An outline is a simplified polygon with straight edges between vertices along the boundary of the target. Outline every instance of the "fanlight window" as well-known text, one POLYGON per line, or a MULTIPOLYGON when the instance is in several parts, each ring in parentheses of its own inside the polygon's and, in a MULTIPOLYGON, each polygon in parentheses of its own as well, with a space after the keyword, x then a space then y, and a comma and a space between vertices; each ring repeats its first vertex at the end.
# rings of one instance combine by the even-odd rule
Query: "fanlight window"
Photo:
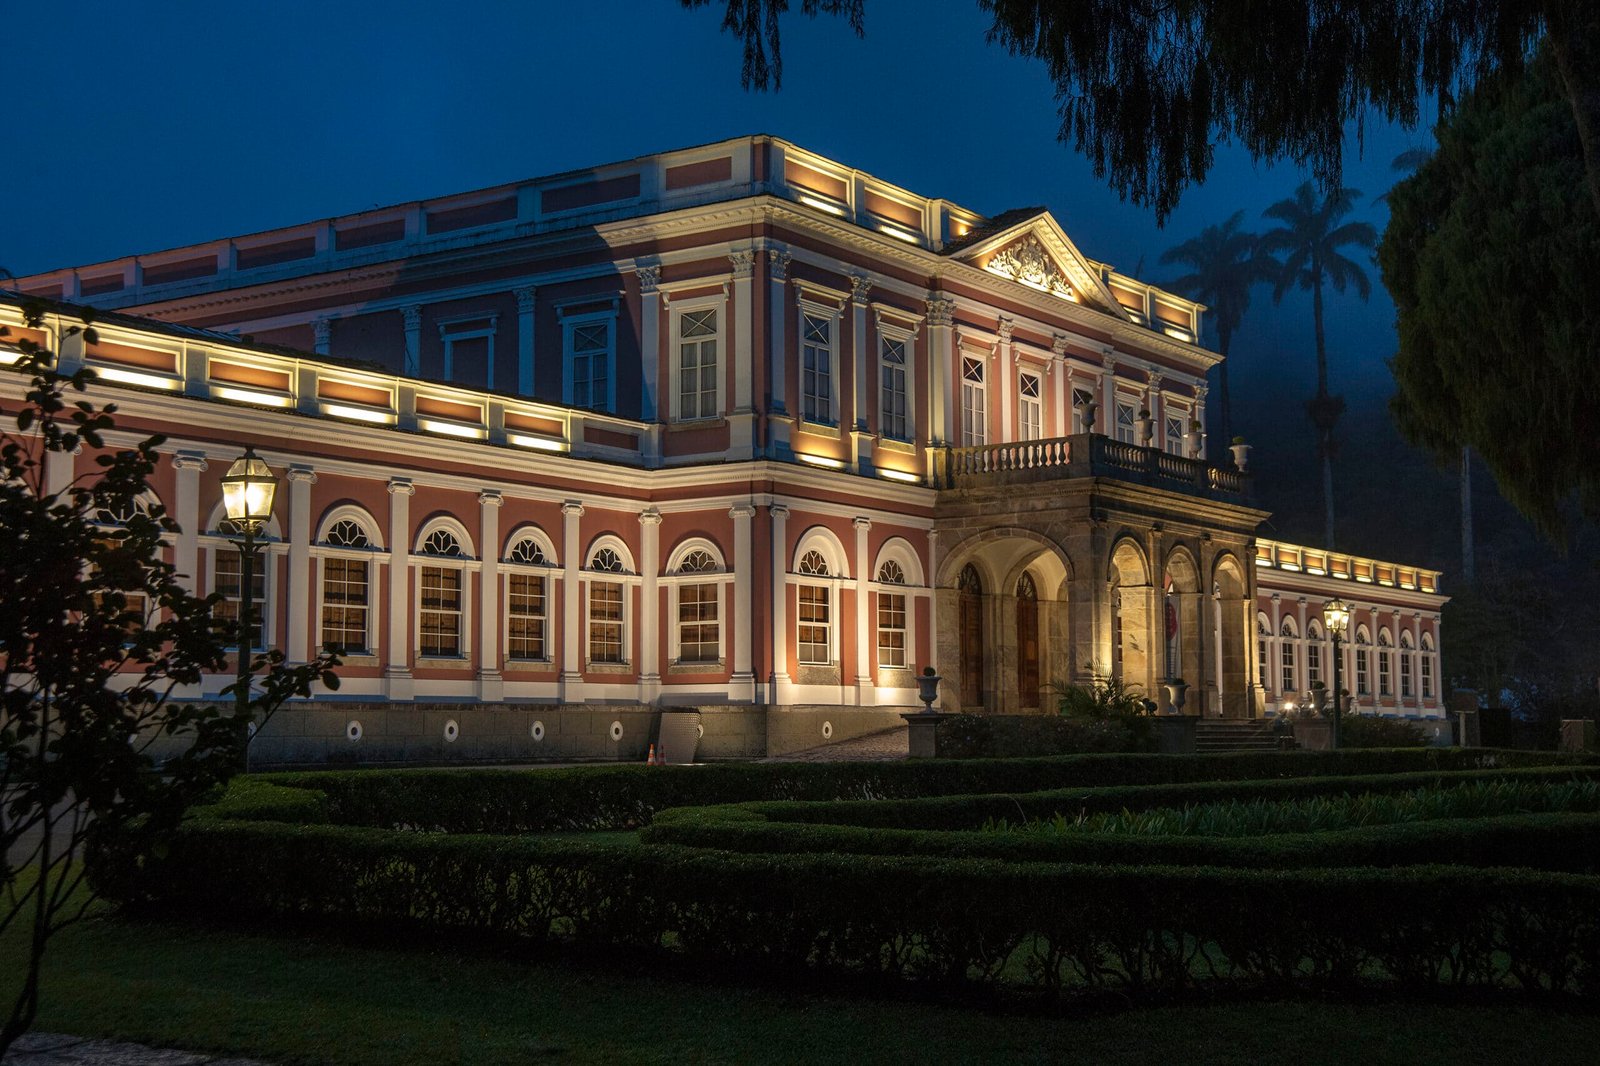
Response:
POLYGON ((885 584, 894 584, 901 585, 906 584, 906 576, 899 563, 893 560, 886 560, 880 568, 878 575, 878 582, 885 584))
POLYGON ((440 556, 460 556, 462 552, 460 544, 456 537, 447 530, 439 529, 429 534, 424 540, 422 548, 423 553, 440 556))
POLYGON ((625 565, 616 551, 610 548, 602 548, 594 554, 590 566, 591 571, 622 574, 627 572, 625 565))
POLYGON ((149 513, 148 504, 142 499, 134 498, 114 506, 103 506, 96 509, 94 516, 97 523, 107 526, 127 526, 135 517, 149 513))
POLYGON ((797 568, 799 574, 809 576, 829 576, 830 571, 827 562, 818 551, 812 550, 803 555, 797 568))
POLYGON ((372 545, 365 531, 357 522, 350 520, 340 520, 329 529, 326 538, 327 545, 349 548, 370 548, 372 545))
POLYGON ((537 541, 532 538, 525 538, 513 544, 508 557, 511 562, 527 565, 547 566, 549 563, 537 541))
POLYGON ((715 572, 718 568, 716 561, 710 553, 702 549, 695 549, 685 555, 678 568, 680 573, 706 573, 715 572))

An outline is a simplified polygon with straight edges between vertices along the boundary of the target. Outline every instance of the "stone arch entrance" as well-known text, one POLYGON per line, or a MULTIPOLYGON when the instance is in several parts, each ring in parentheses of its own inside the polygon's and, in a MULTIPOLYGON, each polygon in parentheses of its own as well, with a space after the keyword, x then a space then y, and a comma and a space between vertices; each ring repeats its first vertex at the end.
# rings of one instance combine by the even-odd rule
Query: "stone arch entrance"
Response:
POLYGON ((982 707, 984 703, 985 681, 985 650, 983 612, 983 581, 976 567, 969 562, 961 571, 958 583, 959 616, 958 621, 960 664, 960 702, 963 709, 982 707))
MULTIPOLYGON (((1193 556, 1188 549, 1180 545, 1168 554, 1164 570, 1161 594, 1162 604, 1161 633, 1163 641, 1164 680, 1182 679, 1191 687, 1182 710, 1187 713, 1199 713, 1204 701, 1207 674, 1205 651, 1206 639, 1204 606, 1200 573, 1193 556)), ((1169 709, 1169 698, 1164 688, 1156 697, 1164 710, 1169 709)))
POLYGON ((1116 544, 1110 555, 1109 578, 1109 676, 1139 690, 1146 697, 1155 698, 1156 692, 1157 635, 1155 590, 1144 553, 1132 539, 1124 538, 1116 544))
POLYGON ((1231 553, 1218 556, 1213 568, 1212 598, 1215 608, 1213 630, 1215 653, 1215 684, 1210 703, 1222 717, 1253 717, 1255 703, 1251 683, 1250 661, 1253 645, 1251 637, 1255 609, 1243 567, 1231 553))
POLYGON ((1015 598, 1015 622, 1017 637, 1017 693, 1020 707, 1025 710, 1037 710, 1040 706, 1040 678, 1039 605, 1037 588, 1031 574, 1025 571, 1017 583, 1015 598))

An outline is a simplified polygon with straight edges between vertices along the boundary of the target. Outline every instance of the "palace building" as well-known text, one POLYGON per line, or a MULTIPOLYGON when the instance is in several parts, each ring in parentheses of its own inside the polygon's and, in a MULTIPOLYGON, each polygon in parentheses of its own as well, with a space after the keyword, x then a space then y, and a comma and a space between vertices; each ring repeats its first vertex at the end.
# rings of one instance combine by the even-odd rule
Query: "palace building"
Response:
MULTIPOLYGON (((118 403, 117 445, 157 432, 168 438, 152 499, 178 522, 170 557, 197 590, 239 604, 240 560, 225 531, 219 477, 248 444, 282 479, 256 589, 264 641, 300 661, 326 646, 342 652, 342 689, 283 711, 262 738, 278 761, 635 756, 661 708, 700 707, 706 756, 778 753, 889 726, 917 704, 914 676, 930 664, 942 674, 941 707, 987 713, 1050 712, 1060 686, 1119 676, 1171 710, 1169 678, 1187 682, 1184 713, 1241 719, 1277 713, 1332 677, 1332 645, 1320 624, 1322 603, 1338 595, 1354 609, 1342 674, 1361 711, 1441 717, 1437 572, 1263 540, 1248 471, 1205 432, 1205 374, 1221 357, 1199 345, 1204 308, 1084 256, 1047 210, 1029 207, 988 216, 898 187, 772 136, 754 136, 466 193, 21 278, 0 301, 0 321, 20 336, 22 296, 57 300, 40 336, 65 365, 96 368, 95 398, 118 403), (60 334, 78 304, 96 308, 96 344, 60 334)), ((86 453, 50 471, 57 485, 93 465, 86 453)))

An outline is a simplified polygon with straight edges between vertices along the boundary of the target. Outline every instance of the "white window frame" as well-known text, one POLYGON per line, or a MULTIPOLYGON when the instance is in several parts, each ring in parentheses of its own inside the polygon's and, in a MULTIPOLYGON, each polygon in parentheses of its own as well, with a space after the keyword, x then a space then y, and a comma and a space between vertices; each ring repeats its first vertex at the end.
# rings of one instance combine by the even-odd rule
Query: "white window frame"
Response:
POLYGON ((1354 656, 1354 670, 1357 696, 1371 695, 1371 640, 1370 633, 1364 625, 1357 628, 1354 656))
POLYGON ((1138 444, 1138 414, 1140 402, 1138 397, 1119 392, 1114 397, 1115 408, 1111 413, 1114 440, 1124 443, 1138 444), (1122 414, 1128 412, 1128 423, 1124 426, 1122 414))
POLYGON ((1281 622, 1279 634, 1279 679, 1282 683, 1281 694, 1288 696, 1301 690, 1299 682, 1300 666, 1298 651, 1298 627, 1291 618, 1285 617, 1281 622))
POLYGON ((670 305, 671 315, 671 401, 674 420, 682 422, 707 421, 723 417, 726 411, 726 379, 728 367, 727 323, 728 313, 726 295, 719 295, 672 301, 670 305), (716 316, 716 331, 712 337, 697 339, 696 343, 709 339, 714 341, 716 348, 716 395, 713 412, 707 414, 699 413, 692 415, 685 414, 682 405, 682 321, 687 314, 702 312, 712 310, 716 316))
POLYGON ((455 519, 441 516, 428 521, 417 533, 409 559, 411 571, 412 597, 411 621, 412 637, 410 648, 415 661, 427 664, 460 664, 472 662, 474 653, 473 606, 473 584, 471 577, 482 568, 474 552, 473 543, 464 526, 455 519), (423 600, 422 595, 422 572, 425 567, 459 569, 461 588, 459 650, 455 655, 426 654, 421 648, 423 600), (457 541, 461 554, 454 556, 440 556, 424 551, 424 546, 431 535, 438 530, 448 531, 457 541))
POLYGON ((1379 678, 1378 696, 1383 697, 1393 697, 1395 688, 1394 680, 1391 675, 1394 665, 1394 646, 1387 627, 1380 627, 1377 639, 1377 666, 1379 678))
POLYGON ((1271 657, 1272 643, 1270 622, 1264 613, 1258 613, 1257 639, 1258 643, 1258 683, 1264 691, 1271 692, 1272 688, 1268 683, 1273 677, 1271 657))
POLYGON ((1326 685, 1324 648, 1325 640, 1319 625, 1314 620, 1307 625, 1305 668, 1308 688, 1320 680, 1326 685))
POLYGON ((1170 455, 1185 456, 1188 428, 1193 416, 1189 408, 1174 402, 1169 398, 1163 402, 1162 446, 1170 455), (1171 432, 1174 419, 1179 430, 1178 434, 1174 437, 1171 432))
POLYGON ((960 417, 961 443, 969 448, 988 444, 989 413, 988 394, 988 358, 984 353, 970 354, 964 349, 958 356, 958 367, 960 375, 960 417), (969 361, 977 367, 980 377, 976 380, 968 380, 968 365, 969 361))
POLYGON ((578 354, 573 348, 576 329, 589 325, 604 324, 607 328, 607 343, 604 353, 607 369, 607 393, 605 406, 592 405, 583 409, 616 415, 617 362, 616 358, 618 311, 613 307, 606 310, 575 314, 561 313, 563 364, 563 403, 575 407, 575 366, 578 354))
POLYGON ((501 626, 501 658, 511 666, 548 665, 555 663, 555 638, 557 630, 555 615, 557 582, 563 573, 551 539, 537 526, 523 525, 514 530, 505 542, 504 553, 499 565, 501 573, 501 603, 505 605, 505 624, 501 626), (512 578, 517 576, 534 577, 543 583, 545 612, 544 653, 542 658, 513 657, 511 653, 510 599, 512 578), (518 544, 530 540, 535 543, 546 560, 545 564, 531 564, 512 560, 511 553, 518 544))
POLYGON ((830 530, 818 525, 801 537, 790 560, 789 581, 797 590, 793 627, 796 661, 800 666, 841 668, 841 588, 850 585, 847 557, 841 544, 830 530), (801 660, 799 634, 800 619, 798 590, 801 586, 820 587, 826 590, 828 609, 828 638, 829 660, 826 664, 801 660), (829 572, 826 576, 799 574, 800 561, 811 551, 817 551, 827 565, 829 572))
POLYGON ((581 611, 582 615, 582 659, 586 669, 615 670, 633 667, 637 659, 633 648, 635 591, 639 588, 642 580, 631 552, 621 538, 607 533, 593 541, 586 552, 584 565, 580 572, 582 587, 581 611), (591 658, 592 590, 596 583, 621 585, 622 599, 622 612, 620 644, 622 658, 620 662, 595 661, 591 658), (598 571, 593 569, 594 560, 600 551, 608 548, 616 552, 624 568, 624 572, 598 571))
POLYGON ((1017 371, 1018 422, 1017 431, 1019 441, 1035 441, 1043 439, 1043 401, 1045 385, 1043 373, 1035 368, 1019 367, 1017 371), (1029 397, 1024 389, 1024 379, 1032 379, 1036 384, 1035 396, 1029 397), (1028 414, 1031 409, 1035 419, 1030 436, 1028 414))
POLYGON ((842 306, 823 303, 800 295, 797 299, 797 352, 796 363, 799 376, 798 407, 801 422, 836 430, 841 423, 840 398, 840 333, 843 314, 842 306), (812 418, 806 411, 808 396, 806 385, 806 320, 808 316, 827 321, 829 370, 827 378, 827 418, 812 418))
POLYGON ((887 440, 909 443, 916 441, 914 353, 914 331, 892 325, 880 317, 878 324, 879 404, 879 434, 887 440), (896 434, 888 432, 887 421, 886 392, 884 379, 892 366, 903 378, 904 419, 903 433, 896 434), (904 359, 897 367, 887 361, 886 345, 899 344, 904 359))
POLYGON ((1402 700, 1416 699, 1416 667, 1414 662, 1416 651, 1409 632, 1402 630, 1398 644, 1399 695, 1402 700))
POLYGON ((443 354, 443 376, 446 381, 455 382, 454 369, 454 346, 456 342, 486 338, 486 381, 485 388, 492 391, 495 387, 495 338, 497 330, 498 312, 483 312, 453 316, 437 321, 443 354), (485 323, 477 328, 467 328, 479 323, 485 323))
POLYGON ((1420 642, 1419 653, 1419 675, 1421 699, 1429 700, 1434 698, 1434 658, 1435 650, 1433 640, 1429 634, 1424 633, 1420 642))
POLYGON ((668 661, 673 665, 687 668, 705 667, 709 673, 722 669, 728 660, 727 644, 730 625, 747 623, 732 618, 732 599, 729 590, 736 577, 727 565, 724 554, 716 544, 706 538, 691 538, 678 544, 669 556, 666 571, 657 581, 668 589, 668 661), (718 656, 716 660, 682 660, 681 623, 679 619, 680 591, 683 585, 715 585, 717 589, 718 656), (704 551, 712 558, 716 568, 708 571, 682 572, 680 568, 687 557, 695 551, 704 551))
MULTIPOLYGON (((256 615, 256 644, 252 652, 262 652, 271 648, 270 638, 275 632, 277 601, 276 597, 278 556, 286 556, 288 548, 282 537, 280 524, 274 515, 255 537, 258 548, 255 564, 262 569, 264 594, 261 600, 252 604, 256 615)), ((216 562, 219 552, 231 552, 236 558, 240 549, 228 535, 218 529, 227 516, 220 499, 214 507, 202 533, 197 538, 198 546, 206 551, 205 568, 206 594, 216 591, 216 562)), ((237 652, 237 644, 227 644, 225 651, 237 652)), ((149 501, 141 497, 141 501, 148 507, 149 501)))
POLYGON ((324 516, 317 538, 309 551, 316 562, 315 583, 314 647, 321 649, 326 647, 323 637, 323 613, 325 601, 326 559, 339 558, 366 562, 368 566, 368 587, 366 647, 363 652, 340 655, 344 661, 375 659, 380 653, 378 645, 378 620, 383 617, 381 600, 384 584, 381 568, 388 560, 377 522, 363 509, 350 504, 335 508, 324 516), (350 548, 327 543, 327 536, 337 524, 344 521, 351 521, 361 527, 367 538, 369 546, 365 548, 350 548))

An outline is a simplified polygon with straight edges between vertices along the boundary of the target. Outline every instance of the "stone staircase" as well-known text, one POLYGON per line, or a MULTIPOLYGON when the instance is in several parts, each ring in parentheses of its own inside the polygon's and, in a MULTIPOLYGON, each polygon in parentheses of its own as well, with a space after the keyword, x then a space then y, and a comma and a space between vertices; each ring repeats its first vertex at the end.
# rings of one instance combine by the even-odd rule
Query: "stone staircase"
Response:
POLYGON ((1196 725, 1196 753, 1211 753, 1245 751, 1277 751, 1280 746, 1271 722, 1258 719, 1202 719, 1196 725))

